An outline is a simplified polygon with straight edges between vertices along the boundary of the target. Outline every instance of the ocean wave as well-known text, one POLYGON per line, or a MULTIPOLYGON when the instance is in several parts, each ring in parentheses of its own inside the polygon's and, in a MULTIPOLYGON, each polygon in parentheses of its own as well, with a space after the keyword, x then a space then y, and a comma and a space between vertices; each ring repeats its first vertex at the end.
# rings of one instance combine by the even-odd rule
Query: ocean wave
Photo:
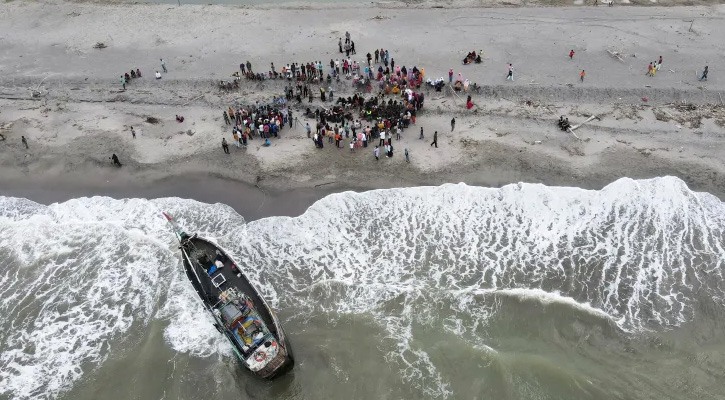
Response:
POLYGON ((168 322, 163 336, 174 350, 202 357, 229 353, 179 269, 178 251, 160 211, 170 211, 187 229, 208 236, 227 249, 274 307, 288 310, 295 320, 323 316, 332 321, 342 315, 371 314, 383 330, 387 362, 397 366, 402 376, 426 396, 447 398, 453 393, 450 384, 417 336, 422 328, 439 327, 487 355, 497 353, 487 342, 486 326, 501 306, 496 299, 502 296, 559 304, 613 322, 624 331, 671 329, 695 318, 697 297, 707 295, 723 306, 723 268, 725 261, 725 205, 712 195, 692 192, 677 178, 667 177, 648 180, 621 179, 598 191, 520 183, 495 189, 456 185, 339 193, 322 199, 297 218, 273 217, 247 223, 228 206, 177 199, 113 199, 102 197, 76 199, 46 207, 24 199, 0 198, 0 313, 5 330, 0 335, 0 394, 18 398, 52 398, 68 388, 93 366, 101 365, 136 326, 141 333, 152 317, 168 322))

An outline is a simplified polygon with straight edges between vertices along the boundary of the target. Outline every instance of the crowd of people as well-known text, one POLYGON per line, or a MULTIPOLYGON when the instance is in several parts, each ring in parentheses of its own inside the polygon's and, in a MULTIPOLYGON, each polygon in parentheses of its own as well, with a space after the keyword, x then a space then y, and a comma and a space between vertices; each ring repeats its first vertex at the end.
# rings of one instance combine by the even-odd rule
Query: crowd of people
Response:
MULTIPOLYGON (((272 62, 267 72, 255 72, 250 61, 238 65, 241 72, 233 72, 233 82, 220 81, 220 86, 225 89, 238 88, 242 76, 252 80, 283 79, 290 81, 284 88, 284 95, 268 104, 257 104, 236 108, 231 106, 222 112, 225 124, 231 127, 232 143, 238 148, 248 146, 248 141, 258 137, 264 140, 264 146, 271 146, 270 138, 278 138, 286 125, 292 128, 294 119, 288 104, 295 100, 300 105, 306 98, 309 104, 303 116, 314 120, 314 133, 308 122, 305 129, 316 147, 322 149, 325 142, 338 148, 349 147, 351 151, 368 147, 370 141, 377 141, 374 152, 376 160, 382 148, 386 156, 392 157, 394 153, 392 142, 400 139, 403 131, 416 123, 417 113, 424 107, 425 95, 419 90, 423 85, 440 92, 448 84, 454 91, 467 92, 478 87, 458 73, 456 79, 452 67, 448 72, 448 78, 426 79, 425 68, 397 64, 389 50, 382 48, 367 53, 360 63, 350 57, 357 54, 350 33, 346 31, 345 38, 338 38, 337 49, 344 57, 330 59, 329 63, 318 61, 285 63, 279 71, 272 62), (352 81, 348 88, 355 93, 351 96, 335 96, 337 84, 343 79, 352 81), (312 105, 317 98, 323 103, 320 107, 312 105)), ((482 62, 483 50, 468 52, 461 63, 465 65, 482 62)), ((121 75, 122 88, 133 79, 143 77, 139 68, 121 75)), ((663 59, 660 55, 659 60, 649 63, 647 75, 653 78, 662 67, 663 59)), ((561 116, 558 122, 559 128, 565 131, 571 128, 568 118, 561 116)), ((509 62, 506 80, 514 81, 514 67, 509 62)), ((468 110, 474 107, 472 97, 468 94, 465 105, 468 110)), ((699 80, 707 80, 708 66, 698 76, 699 80)), ((227 138, 222 139, 222 149, 229 154, 227 138)), ((166 63, 161 59, 161 69, 167 73, 166 63)), ((572 61, 576 51, 572 48, 568 54, 572 61)), ((437 131, 431 146, 437 147, 437 131)), ((176 120, 181 123, 185 119, 177 114, 176 120)), ((585 74, 582 70, 579 77, 583 83, 585 74)), ((160 80, 161 73, 156 70, 155 77, 160 80)), ((114 163, 121 166, 116 156, 114 163)), ((423 140, 423 127, 419 138, 423 140)))
MULTIPOLYGON (((286 79, 290 82, 284 86, 284 95, 268 104, 236 108, 230 107, 222 113, 226 125, 230 126, 234 146, 245 147, 256 135, 269 143, 269 139, 277 137, 286 124, 292 127, 292 117, 287 105, 293 101, 301 104, 305 98, 310 103, 303 116, 314 120, 312 127, 308 122, 304 129, 316 148, 322 149, 326 144, 340 148, 349 147, 352 152, 359 148, 367 148, 370 141, 377 141, 376 156, 382 148, 385 156, 392 157, 394 153, 393 140, 400 140, 402 132, 416 122, 417 115, 425 103, 425 96, 420 90, 425 78, 425 70, 416 66, 409 67, 395 63, 388 49, 377 49, 366 55, 367 64, 363 65, 351 59, 349 54, 356 54, 354 43, 346 31, 344 42, 340 37, 338 41, 338 51, 346 53, 346 59, 332 59, 325 66, 320 60, 303 63, 286 63, 279 72, 272 62, 267 73, 255 73, 250 62, 240 64, 241 75, 236 73, 237 77, 244 76, 250 79, 286 79), (337 85, 342 77, 353 81, 350 89, 356 92, 349 96, 335 96, 334 80, 337 85), (313 103, 318 99, 323 103, 318 106, 313 103)), ((224 151, 228 153, 228 145, 225 137, 222 144, 224 151)))
MULTIPOLYGON (((231 130, 234 145, 238 148, 242 147, 246 148, 249 140, 253 140, 256 136, 264 140, 264 146, 271 146, 269 138, 277 138, 281 135, 281 131, 288 125, 291 129, 293 121, 292 112, 288 109, 284 103, 275 98, 270 104, 257 104, 236 108, 231 106, 226 110, 223 111, 223 118, 226 125, 232 127, 231 130)), ((222 147, 228 155, 228 146, 225 148, 226 138, 222 140, 222 147)))
POLYGON ((467 65, 471 63, 475 63, 479 64, 482 63, 482 56, 483 52, 482 50, 477 54, 475 51, 469 52, 466 56, 462 61, 463 65, 467 65))
POLYGON ((132 79, 138 78, 142 77, 140 69, 137 68, 136 70, 132 69, 131 69, 129 74, 129 72, 127 72, 123 75, 122 75, 120 80, 124 91, 126 88, 126 84, 130 83, 132 79))

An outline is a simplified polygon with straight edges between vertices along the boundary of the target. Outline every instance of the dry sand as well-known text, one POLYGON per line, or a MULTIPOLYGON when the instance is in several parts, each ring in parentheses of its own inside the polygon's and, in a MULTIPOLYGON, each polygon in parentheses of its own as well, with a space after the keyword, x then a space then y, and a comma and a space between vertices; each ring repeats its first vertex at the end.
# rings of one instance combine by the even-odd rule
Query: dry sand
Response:
MULTIPOLYGON (((725 80, 721 67, 725 62, 725 6, 671 7, 472 8, 439 9, 443 3, 390 3, 351 8, 345 6, 324 10, 321 3, 270 9, 224 6, 73 3, 17 0, 0 6, 0 132, 8 139, 0 144, 0 185, 13 183, 112 186, 152 183, 167 176, 202 173, 254 183, 267 188, 317 187, 330 184, 359 189, 454 182, 496 186, 519 181, 598 188, 622 176, 637 178, 676 174, 697 190, 709 191, 724 199, 725 80), (461 100, 449 94, 430 92, 416 125, 404 133, 394 158, 375 161, 371 150, 354 153, 329 146, 316 150, 301 126, 284 132, 268 149, 256 139, 248 149, 222 154, 220 138, 232 139, 221 118, 222 110, 235 101, 266 101, 282 93, 283 81, 243 82, 239 92, 221 93, 214 84, 237 70, 239 63, 249 60, 258 68, 287 63, 338 58, 336 38, 351 32, 361 60, 366 52, 386 47, 399 65, 425 67, 427 77, 444 76, 450 68, 485 87, 473 100, 479 107, 466 111, 461 100), (564 113, 575 125, 595 114, 601 118, 576 130, 577 138, 556 128, 555 121, 564 113), (119 75, 134 67, 146 73, 120 92, 119 75), (482 65, 460 65, 466 51, 484 49, 482 65), (645 77, 648 62, 664 56, 663 67, 655 78, 645 77), (162 56, 170 70, 160 82, 151 78, 162 56), (120 170, 112 167, 107 157, 116 152, 125 164, 120 170), (514 63, 516 82, 505 82, 506 64, 514 63), (695 74, 709 64, 709 82, 698 82, 695 74), (439 130, 439 149, 428 146, 434 130, 439 130), (454 115, 459 123, 451 134, 449 121, 454 115), (20 135, 28 137, 30 150, 21 146, 20 135), (425 128, 426 140, 417 140, 420 125, 425 128), (404 162, 403 148, 410 150, 411 164, 404 162), (578 82, 580 70, 588 71, 585 83, 578 82), (149 115, 161 119, 157 125, 145 122, 149 115), (184 124, 175 123, 174 114, 185 115, 184 124), (129 126, 135 127, 139 138, 132 140, 129 126), (104 42, 106 49, 94 49, 95 42, 104 42), (567 57, 571 48, 577 52, 573 61, 567 57), (619 52, 621 61, 609 53, 619 52)), ((336 94, 352 95, 349 80, 336 84, 336 94)))

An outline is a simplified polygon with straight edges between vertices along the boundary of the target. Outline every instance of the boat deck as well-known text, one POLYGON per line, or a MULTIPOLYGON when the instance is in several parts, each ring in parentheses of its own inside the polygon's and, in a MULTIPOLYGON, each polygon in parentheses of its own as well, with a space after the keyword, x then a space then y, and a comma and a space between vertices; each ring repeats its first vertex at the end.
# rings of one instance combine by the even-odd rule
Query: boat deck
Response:
MULTIPOLYGON (((191 239, 195 249, 195 252, 188 247, 187 250, 192 261, 196 261, 201 252, 205 253, 210 261, 213 263, 216 257, 216 251, 218 250, 227 258, 224 261, 224 267, 212 272, 211 276, 207 273, 206 269, 197 262, 193 262, 191 266, 194 270, 204 286, 203 291, 199 292, 200 288, 194 287, 203 299, 206 297, 202 294, 205 292, 211 296, 206 301, 209 306, 214 307, 219 301, 219 297, 220 293, 229 287, 234 287, 248 296, 255 310, 259 315, 269 331, 276 335, 276 325, 264 302, 257 293, 241 270, 234 271, 232 267, 234 263, 230 256, 221 249, 208 241, 199 237, 191 239), (212 280, 218 283, 224 281, 216 287, 212 280)), ((187 274, 193 273, 188 270, 188 266, 184 265, 187 269, 187 274)))

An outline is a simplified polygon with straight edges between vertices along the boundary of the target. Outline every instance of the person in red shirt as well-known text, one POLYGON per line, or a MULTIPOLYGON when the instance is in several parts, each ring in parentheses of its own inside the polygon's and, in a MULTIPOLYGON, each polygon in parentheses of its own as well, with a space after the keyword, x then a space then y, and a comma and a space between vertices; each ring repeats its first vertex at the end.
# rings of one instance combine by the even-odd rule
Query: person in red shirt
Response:
POLYGON ((569 54, 571 60, 572 58, 573 60, 573 56, 575 53, 576 52, 572 49, 569 54))

